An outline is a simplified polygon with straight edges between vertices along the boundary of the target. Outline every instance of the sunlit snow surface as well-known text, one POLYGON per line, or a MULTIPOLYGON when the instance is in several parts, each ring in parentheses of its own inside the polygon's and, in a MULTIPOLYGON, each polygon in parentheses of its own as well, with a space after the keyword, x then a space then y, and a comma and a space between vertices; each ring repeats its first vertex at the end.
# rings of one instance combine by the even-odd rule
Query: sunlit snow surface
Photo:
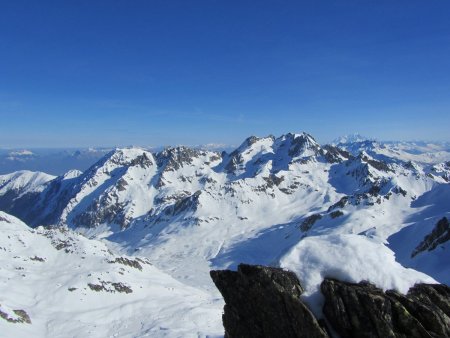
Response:
POLYGON ((295 272, 300 279, 302 284, 305 288, 304 296, 316 314, 320 316, 321 306, 319 290, 320 284, 325 277, 334 278, 344 281, 356 283, 365 280, 370 282, 385 290, 394 289, 405 294, 411 286, 418 282, 437 283, 434 279, 413 269, 407 269, 395 261, 394 253, 381 243, 379 239, 353 234, 335 235, 316 236, 304 239, 290 250, 281 260, 281 266, 295 272))
POLYGON ((355 157, 348 159, 337 153, 334 161, 328 161, 329 150, 322 149, 309 134, 288 134, 281 137, 249 138, 233 152, 223 155, 209 151, 192 151, 186 148, 171 148, 155 154, 139 148, 114 150, 84 173, 74 171, 57 178, 28 172, 0 176, 1 194, 15 191, 19 195, 44 193, 41 214, 49 218, 56 208, 61 212, 54 224, 70 230, 64 233, 54 230, 31 230, 17 220, 2 223, 0 258, 5 262, 1 267, 0 281, 15 292, 0 294, 0 304, 8 309, 24 309, 30 316, 32 324, 0 322, 11 337, 32 332, 37 336, 87 336, 91 337, 124 336, 214 336, 223 334, 221 319, 223 301, 208 275, 211 269, 236 268, 239 263, 265 264, 287 268, 296 272, 306 290, 304 297, 319 315, 321 302, 318 286, 325 276, 356 282, 368 280, 384 289, 395 289, 404 292, 417 281, 450 283, 448 243, 431 252, 424 252, 411 259, 411 253, 442 217, 449 217, 450 205, 449 164, 428 160, 411 162, 409 157, 402 158, 373 143, 354 144, 355 157), (99 279, 108 282, 123 282, 134 291, 128 294, 92 290, 86 285, 99 279), (51 243, 52 236, 73 238, 80 250, 73 253, 57 250, 51 243), (145 264, 142 270, 106 262, 121 256, 145 259, 153 265, 145 264), (308 227, 301 226, 311 216, 318 218, 308 227), (44 262, 29 259, 35 256, 46 258, 44 262), (387 167, 380 166, 379 160, 386 160, 387 167), (378 193, 371 194, 374 186, 379 188, 378 193), (47 199, 46 191, 56 192, 47 199))
POLYGON ((7 310, 13 318, 12 310, 25 309, 31 320, 31 324, 21 323, 10 323, 0 318, 0 337, 95 337, 176 336, 180 337, 215 336, 222 336, 221 314, 223 301, 217 296, 183 284, 149 264, 144 257, 140 262, 141 269, 114 262, 118 256, 111 254, 103 243, 95 240, 90 240, 71 231, 47 230, 40 228, 32 230, 20 221, 10 215, 0 212, 0 303, 2 312, 7 310), (132 293, 117 292, 112 283, 120 283, 130 288, 132 293), (104 281, 107 291, 94 291, 87 284, 101 285, 104 281), (67 245, 59 250, 56 248, 67 245))

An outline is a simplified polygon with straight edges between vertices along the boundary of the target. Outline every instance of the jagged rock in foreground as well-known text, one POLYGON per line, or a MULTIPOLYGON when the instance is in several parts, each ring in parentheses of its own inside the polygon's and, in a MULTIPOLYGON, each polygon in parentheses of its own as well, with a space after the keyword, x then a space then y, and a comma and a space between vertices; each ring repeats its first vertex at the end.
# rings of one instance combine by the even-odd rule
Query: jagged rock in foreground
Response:
POLYGON ((303 290, 295 274, 278 268, 240 264, 237 272, 228 270, 218 271, 211 271, 211 277, 223 296, 226 303, 224 308, 223 321, 225 329, 225 337, 306 337, 310 338, 321 337, 329 337, 311 312, 299 298, 303 290))
POLYGON ((323 309, 323 313, 333 327, 343 338, 348 337, 450 337, 450 289, 447 285, 431 284, 417 284, 404 295, 392 290, 385 292, 366 282, 362 282, 358 284, 342 282, 332 279, 325 279, 321 285, 321 290, 325 297, 325 303, 323 309))
MULTIPOLYGON (((404 295, 392 290, 384 292, 368 282, 354 283, 342 282, 334 279, 326 278, 321 285, 321 290, 325 298, 323 313, 339 337, 375 337, 383 338, 390 337, 437 337, 450 337, 450 289, 447 285, 431 284, 417 284, 404 295)), ((225 270, 221 271, 211 271, 211 277, 223 296, 226 304, 224 308, 223 321, 226 337, 329 337, 328 332, 322 322, 317 320, 300 298, 303 289, 294 273, 282 269, 241 264, 236 271, 225 270)))

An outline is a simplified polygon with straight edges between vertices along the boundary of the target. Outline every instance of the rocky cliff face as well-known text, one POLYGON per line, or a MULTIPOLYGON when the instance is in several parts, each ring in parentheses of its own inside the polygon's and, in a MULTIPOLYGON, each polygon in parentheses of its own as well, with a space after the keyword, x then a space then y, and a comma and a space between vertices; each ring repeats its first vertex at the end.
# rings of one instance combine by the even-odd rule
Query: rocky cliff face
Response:
POLYGON ((418 284, 409 290, 406 296, 392 290, 385 292, 366 282, 356 284, 343 282, 331 279, 325 279, 320 287, 325 299, 323 313, 336 331, 343 337, 450 337, 450 314, 449 310, 450 300, 450 288, 444 285, 418 284))
MULTIPOLYGON (((349 283, 327 278, 321 283, 321 291, 325 299, 323 314, 335 333, 341 337, 450 337, 450 289, 447 285, 417 284, 404 295, 392 290, 386 292, 367 282, 349 283)), ((303 289, 295 275, 291 272, 282 269, 241 264, 237 271, 211 271, 211 277, 223 296, 226 303, 224 308, 223 321, 226 337, 329 337, 330 334, 322 320, 317 320, 300 298, 303 289)))
POLYGON ((440 220, 439 220, 435 227, 430 234, 426 235, 424 239, 416 248, 412 253, 410 257, 414 257, 418 254, 426 250, 431 251, 435 250, 439 245, 444 243, 450 240, 450 225, 448 219, 444 217, 440 220))
POLYGON ((311 338, 328 337, 326 332, 303 302, 299 298, 303 290, 295 274, 278 268, 240 264, 237 272, 228 270, 220 271, 211 271, 211 277, 223 296, 226 303, 223 316, 226 337, 307 337, 311 338))

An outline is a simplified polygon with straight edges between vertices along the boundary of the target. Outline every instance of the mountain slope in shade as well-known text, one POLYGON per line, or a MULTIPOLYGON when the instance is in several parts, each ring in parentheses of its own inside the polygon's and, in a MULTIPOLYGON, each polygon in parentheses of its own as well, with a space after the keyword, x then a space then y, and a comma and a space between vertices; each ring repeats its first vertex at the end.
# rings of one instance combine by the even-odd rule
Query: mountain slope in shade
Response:
POLYGON ((146 258, 119 256, 112 254, 104 244, 95 240, 90 240, 69 230, 58 229, 48 230, 41 228, 31 229, 13 216, 0 212, 0 284, 2 292, 0 296, 0 310, 3 314, 0 320, 0 330, 2 337, 84 337, 187 336, 194 333, 199 336, 216 335, 223 334, 220 316, 223 303, 207 293, 185 285, 158 270, 146 258), (18 314, 25 314, 31 323, 13 322, 19 318, 18 314))

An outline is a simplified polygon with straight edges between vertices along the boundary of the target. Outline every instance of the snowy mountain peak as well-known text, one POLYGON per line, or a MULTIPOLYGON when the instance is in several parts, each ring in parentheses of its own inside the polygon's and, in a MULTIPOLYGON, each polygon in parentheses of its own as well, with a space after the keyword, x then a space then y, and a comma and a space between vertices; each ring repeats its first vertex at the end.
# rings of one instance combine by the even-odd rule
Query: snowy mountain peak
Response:
POLYGON ((264 172, 267 170, 274 172, 288 169, 289 164, 295 162, 307 161, 309 158, 317 156, 321 154, 321 148, 311 135, 304 133, 297 134, 289 133, 276 138, 271 135, 260 138, 253 136, 247 139, 235 150, 226 157, 224 159, 223 167, 227 173, 232 173, 238 176, 253 177, 255 174, 264 172))
POLYGON ((44 184, 51 181, 51 180, 55 179, 55 176, 50 175, 40 172, 23 171, 19 171, 14 173, 4 175, 0 175, 0 196, 10 191, 15 191, 20 194, 42 191, 44 184))
POLYGON ((195 159, 202 157, 212 157, 212 161, 217 160, 218 154, 214 152, 207 151, 188 147, 184 146, 179 146, 177 147, 169 147, 160 152, 156 154, 157 163, 159 168, 164 168, 164 171, 173 171, 177 170, 186 165, 189 165, 193 163, 195 159))
POLYGON ((69 171, 63 175, 63 180, 76 178, 77 177, 83 174, 83 172, 79 170, 71 170, 69 171))
POLYGON ((333 143, 331 144, 337 145, 341 145, 346 144, 363 142, 368 141, 374 141, 374 139, 363 136, 362 135, 358 133, 354 133, 354 134, 345 135, 337 138, 331 142, 333 143))
POLYGON ((153 164, 153 155, 149 152, 140 148, 118 148, 107 155, 108 161, 116 165, 127 166, 132 166, 139 165, 143 167, 150 166, 153 164))
POLYGON ((301 158, 313 156, 318 155, 321 148, 319 144, 315 140, 312 136, 304 132, 300 134, 292 134, 290 133, 286 135, 286 139, 290 144, 288 153, 290 157, 295 158, 301 158))
POLYGON ((253 167, 258 164, 262 163, 262 159, 268 154, 272 154, 273 152, 274 137, 271 135, 266 137, 261 137, 252 136, 248 138, 236 149, 228 155, 225 154, 221 168, 223 168, 225 172, 236 175, 240 175, 244 174, 253 175, 255 171, 253 167))
POLYGON ((267 149, 271 147, 275 139, 275 137, 271 135, 264 137, 251 136, 244 140, 240 146, 231 153, 232 154, 248 154, 252 152, 254 153, 259 151, 263 148, 267 149))

